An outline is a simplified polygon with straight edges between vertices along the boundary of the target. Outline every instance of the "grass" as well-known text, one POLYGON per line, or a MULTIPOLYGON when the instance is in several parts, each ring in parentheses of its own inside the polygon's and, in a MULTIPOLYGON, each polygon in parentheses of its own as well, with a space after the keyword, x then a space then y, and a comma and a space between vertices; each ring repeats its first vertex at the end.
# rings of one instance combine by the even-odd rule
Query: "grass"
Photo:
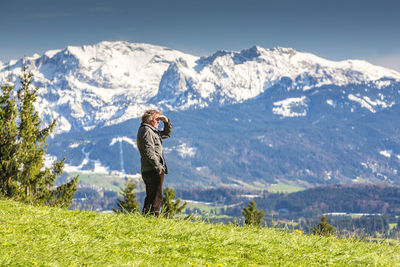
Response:
MULTIPOLYGON (((212 203, 208 204, 205 203, 195 202, 188 201, 186 207, 187 208, 193 209, 197 208, 198 209, 204 213, 206 213, 210 214, 212 210, 216 212, 216 213, 220 213, 220 210, 225 208, 228 206, 226 205, 212 203)), ((185 202, 185 200, 182 201, 185 202)))
POLYGON ((83 211, 74 211, 52 208, 30 206, 7 200, 0 200, 0 266, 182 266, 322 266, 326 265, 339 266, 400 266, 400 242, 388 243, 384 241, 375 243, 362 242, 354 239, 343 239, 304 235, 300 233, 290 233, 270 228, 241 227, 232 225, 216 225, 180 220, 146 217, 139 215, 127 215, 107 214, 83 211))
MULTIPOLYGON (((114 175, 99 173, 86 173, 72 172, 68 175, 74 176, 79 175, 79 183, 83 184, 92 185, 114 191, 119 192, 120 188, 124 186, 126 182, 125 177, 118 176, 114 175)), ((138 184, 138 190, 144 190, 141 185, 142 185, 139 181, 138 184)), ((130 175, 126 177, 130 178, 132 177, 135 179, 140 181, 138 177, 130 175)))
POLYGON ((271 192, 278 193, 276 192, 283 193, 292 193, 304 190, 304 188, 302 187, 291 185, 283 183, 276 183, 278 184, 274 184, 268 187, 268 191, 271 192))
MULTIPOLYGON (((211 204, 207 204, 195 202, 187 202, 187 203, 186 207, 192 209, 197 208, 203 212, 211 212, 211 210, 220 209, 218 208, 223 208, 223 205, 219 206, 218 206, 211 204)), ((182 201, 185 202, 185 200, 182 201)))

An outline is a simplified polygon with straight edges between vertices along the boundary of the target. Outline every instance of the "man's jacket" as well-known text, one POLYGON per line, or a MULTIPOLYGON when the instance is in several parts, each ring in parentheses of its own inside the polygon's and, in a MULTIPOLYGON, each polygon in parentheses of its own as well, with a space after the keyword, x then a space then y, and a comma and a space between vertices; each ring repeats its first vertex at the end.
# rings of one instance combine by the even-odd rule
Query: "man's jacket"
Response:
POLYGON ((162 169, 164 173, 168 173, 167 167, 165 161, 163 154, 162 139, 165 139, 171 136, 172 124, 168 119, 168 123, 164 123, 164 129, 161 131, 159 131, 150 125, 145 123, 141 124, 138 130, 137 137, 137 144, 141 157, 141 173, 148 171, 155 170, 159 173, 162 169))

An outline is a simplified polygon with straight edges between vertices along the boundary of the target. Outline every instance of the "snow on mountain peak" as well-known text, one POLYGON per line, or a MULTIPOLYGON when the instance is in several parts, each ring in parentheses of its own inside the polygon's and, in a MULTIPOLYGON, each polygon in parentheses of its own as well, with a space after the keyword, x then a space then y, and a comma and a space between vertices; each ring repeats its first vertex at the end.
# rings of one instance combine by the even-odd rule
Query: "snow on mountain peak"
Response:
MULTIPOLYGON (((49 118, 56 118, 61 122, 60 131, 68 131, 72 129, 90 129, 96 126, 117 123, 133 117, 137 117, 150 105, 146 102, 157 94, 159 83, 163 74, 168 68, 170 64, 180 58, 184 58, 188 61, 194 61, 198 58, 190 55, 163 47, 145 44, 133 44, 126 42, 102 42, 95 45, 78 47, 69 45, 66 49, 48 51, 43 56, 25 59, 28 67, 34 74, 34 83, 41 88, 39 98, 41 113, 46 113, 49 118)), ((10 65, 10 71, 17 77, 22 71, 22 60, 10 65)), ((4 80, 6 73, 3 66, 0 78, 4 80)))
POLYGON ((61 51, 62 50, 59 49, 55 50, 49 50, 44 53, 44 57, 45 56, 49 58, 52 58, 53 56, 61 51))
MULTIPOLYGON (((204 107, 213 104, 237 103, 258 96, 276 84, 281 84, 284 78, 287 82, 288 90, 296 90, 303 91, 329 84, 340 86, 378 81, 384 85, 383 78, 400 80, 400 74, 394 71, 373 65, 365 61, 351 60, 337 62, 324 59, 309 53, 299 52, 290 48, 277 47, 272 49, 267 49, 257 46, 239 51, 218 51, 212 55, 200 58, 164 47, 147 44, 123 42, 109 42, 105 41, 94 45, 72 46, 61 49, 48 51, 41 56, 35 55, 25 59, 29 69, 34 73, 35 84, 41 88, 38 107, 45 118, 50 119, 57 118, 61 126, 58 131, 66 131, 84 129, 88 130, 98 126, 114 124, 140 116, 145 109, 154 108, 168 110, 204 107)), ((8 67, 15 77, 22 72, 22 60, 0 65, 0 81, 4 81, 5 77, 9 74, 8 67)), ((278 105, 275 110, 285 114, 284 107, 303 104, 292 101, 290 105, 278 105)))
MULTIPOLYGON (((287 89, 299 89, 303 91, 329 84, 340 85, 366 83, 384 78, 400 80, 400 74, 396 72, 361 61, 352 60, 337 62, 327 60, 308 53, 299 52, 290 48, 277 47, 272 49, 266 49, 256 46, 240 51, 218 51, 209 57, 201 57, 194 68, 195 74, 189 68, 181 67, 174 68, 175 74, 167 73, 175 81, 174 86, 185 85, 187 90, 180 90, 186 95, 189 91, 200 97, 195 101, 186 99, 194 104, 206 103, 211 100, 221 103, 236 103, 255 97, 274 85, 281 82, 282 78, 289 79, 293 87, 287 89)), ((177 100, 175 106, 187 107, 187 103, 182 102, 183 96, 177 96, 176 92, 170 99, 177 100)), ((165 83, 160 83, 160 91, 162 88, 165 83)))

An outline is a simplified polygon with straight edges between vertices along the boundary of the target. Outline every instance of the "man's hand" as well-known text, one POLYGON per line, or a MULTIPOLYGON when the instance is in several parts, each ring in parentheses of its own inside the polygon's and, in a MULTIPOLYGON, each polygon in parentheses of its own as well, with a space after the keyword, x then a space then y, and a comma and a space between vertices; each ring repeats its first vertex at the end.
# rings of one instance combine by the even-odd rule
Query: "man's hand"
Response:
POLYGON ((164 115, 160 115, 156 118, 159 120, 163 121, 164 123, 168 122, 168 118, 164 115))

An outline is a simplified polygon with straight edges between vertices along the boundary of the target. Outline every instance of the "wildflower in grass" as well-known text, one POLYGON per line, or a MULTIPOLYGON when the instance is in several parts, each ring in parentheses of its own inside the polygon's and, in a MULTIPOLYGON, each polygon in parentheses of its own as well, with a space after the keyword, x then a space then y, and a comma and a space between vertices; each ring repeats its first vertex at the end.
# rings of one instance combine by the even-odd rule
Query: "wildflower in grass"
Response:
POLYGON ((42 211, 43 214, 45 214, 45 211, 42 211))
POLYGON ((304 232, 300 230, 296 229, 295 230, 296 233, 303 234, 304 232))
POLYGON ((119 254, 118 250, 114 249, 113 251, 115 254, 119 254))
POLYGON ((188 245, 185 243, 183 243, 183 246, 186 247, 188 245))
POLYGON ((224 265, 222 264, 217 264, 217 267, 222 267, 224 265))
POLYGON ((34 261, 31 263, 34 265, 38 265, 38 263, 34 261))
POLYGON ((6 243, 2 243, 2 246, 6 246, 8 244, 6 243))
POLYGON ((205 266, 210 267, 210 264, 208 263, 205 264, 207 265, 205 266))
POLYGON ((84 248, 86 246, 82 245, 81 248, 84 248))
POLYGON ((172 230, 175 228, 171 227, 168 229, 172 230))
POLYGON ((297 242, 296 239, 293 238, 293 241, 296 243, 297 242))
POLYGON ((147 222, 145 222, 145 225, 149 225, 149 223, 147 222))
POLYGON ((322 257, 327 257, 327 255, 323 254, 322 253, 322 257))

